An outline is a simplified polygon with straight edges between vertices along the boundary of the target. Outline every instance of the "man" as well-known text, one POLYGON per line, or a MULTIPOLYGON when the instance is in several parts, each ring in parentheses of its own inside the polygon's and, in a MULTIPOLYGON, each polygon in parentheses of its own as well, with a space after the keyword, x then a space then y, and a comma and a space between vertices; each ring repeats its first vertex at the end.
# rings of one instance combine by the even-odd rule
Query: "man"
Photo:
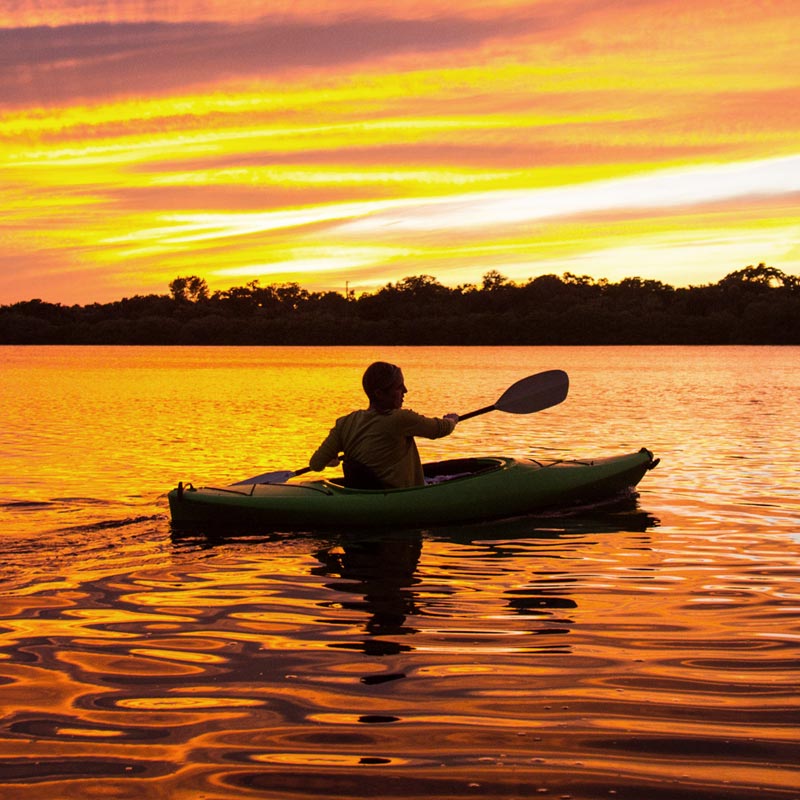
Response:
POLYGON ((310 459, 310 467, 316 471, 339 464, 339 454, 344 453, 343 465, 346 485, 356 488, 403 488, 425 484, 423 470, 414 437, 419 436, 431 439, 441 438, 452 433, 458 421, 458 414, 446 414, 443 418, 426 417, 408 409, 401 409, 406 390, 403 374, 399 367, 385 362, 375 362, 368 367, 362 378, 362 385, 369 400, 369 408, 358 410, 338 419, 325 440, 310 459))

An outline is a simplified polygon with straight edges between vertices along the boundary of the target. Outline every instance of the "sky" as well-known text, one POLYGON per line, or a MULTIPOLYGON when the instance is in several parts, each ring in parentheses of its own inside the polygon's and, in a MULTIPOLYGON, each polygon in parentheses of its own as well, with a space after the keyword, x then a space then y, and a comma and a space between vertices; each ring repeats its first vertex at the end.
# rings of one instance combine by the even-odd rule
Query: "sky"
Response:
POLYGON ((165 294, 175 276, 199 275, 214 292, 258 280, 263 285, 293 281, 312 291, 369 292, 409 276, 429 275, 449 286, 476 284, 491 270, 521 284, 542 274, 571 274, 615 281, 634 276, 683 287, 716 282, 731 272, 762 261, 789 274, 800 274, 800 7, 797 0, 450 0, 273 0, 264 4, 239 0, 0 0, 0 305, 37 298, 66 304, 108 302, 140 294, 165 294))

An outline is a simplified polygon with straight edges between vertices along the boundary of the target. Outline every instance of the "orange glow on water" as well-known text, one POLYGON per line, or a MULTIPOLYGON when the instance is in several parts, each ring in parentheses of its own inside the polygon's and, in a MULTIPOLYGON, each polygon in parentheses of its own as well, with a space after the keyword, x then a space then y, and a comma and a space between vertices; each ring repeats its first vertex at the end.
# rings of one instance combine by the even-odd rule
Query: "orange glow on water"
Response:
POLYGON ((439 348, 9 348, 4 348, 6 433, 3 444, 0 682, 3 701, 0 791, 20 798, 50 796, 212 797, 228 800, 257 795, 314 798, 334 788, 337 798, 363 798, 365 778, 375 796, 474 797, 605 797, 794 795, 797 783, 798 543, 796 349, 791 347, 439 348), (664 460, 643 482, 638 506, 406 531, 334 531, 177 536, 170 529, 163 493, 179 478, 210 482, 304 464, 335 416, 362 402, 359 380, 364 366, 378 354, 403 365, 412 407, 428 413, 482 407, 519 375, 559 363, 573 376, 569 401, 531 416, 489 414, 460 426, 451 438, 420 443, 426 459, 485 452, 592 455, 645 440, 664 460))

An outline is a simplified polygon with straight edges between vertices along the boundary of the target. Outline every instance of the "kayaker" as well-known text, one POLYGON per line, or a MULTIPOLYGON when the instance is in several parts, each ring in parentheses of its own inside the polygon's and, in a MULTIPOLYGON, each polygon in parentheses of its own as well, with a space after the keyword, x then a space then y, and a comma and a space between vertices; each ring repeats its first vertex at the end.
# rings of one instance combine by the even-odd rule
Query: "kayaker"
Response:
POLYGON ((339 464, 341 453, 346 485, 356 488, 403 488, 424 484, 424 473, 414 437, 434 439, 449 435, 454 430, 459 418, 454 412, 440 418, 423 416, 409 409, 402 409, 404 396, 407 392, 402 371, 397 365, 376 361, 365 370, 362 380, 362 386, 369 400, 369 408, 352 412, 338 419, 326 438, 308 462, 315 472, 339 464))

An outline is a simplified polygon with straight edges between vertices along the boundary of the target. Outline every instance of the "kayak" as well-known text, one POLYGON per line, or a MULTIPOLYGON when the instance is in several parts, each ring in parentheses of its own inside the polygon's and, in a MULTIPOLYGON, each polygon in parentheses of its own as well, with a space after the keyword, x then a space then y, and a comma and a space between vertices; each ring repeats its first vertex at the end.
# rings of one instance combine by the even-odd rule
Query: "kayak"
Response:
POLYGON ((591 504, 630 495, 648 470, 659 462, 644 448, 635 453, 588 460, 540 460, 493 456, 449 460, 424 465, 426 485, 412 488, 367 490, 344 487, 342 478, 292 482, 198 488, 181 483, 167 495, 174 527, 197 526, 256 527, 272 530, 299 530, 402 527, 424 527, 521 516, 552 509, 591 504))

